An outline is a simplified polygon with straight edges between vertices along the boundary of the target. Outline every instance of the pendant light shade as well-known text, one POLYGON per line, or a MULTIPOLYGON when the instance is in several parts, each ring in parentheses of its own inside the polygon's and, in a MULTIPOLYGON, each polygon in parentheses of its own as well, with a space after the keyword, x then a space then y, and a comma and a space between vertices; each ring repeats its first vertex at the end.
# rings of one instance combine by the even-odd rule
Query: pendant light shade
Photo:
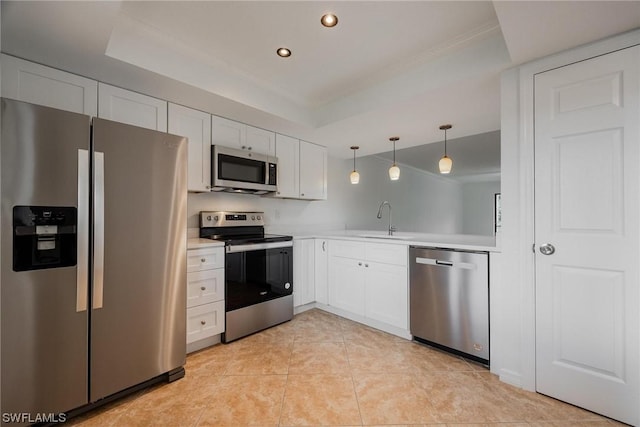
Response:
POLYGON ((395 144, 399 139, 399 137, 392 137, 388 139, 393 143, 393 163, 388 172, 389 172, 389 176, 390 180, 398 180, 400 176, 400 168, 396 165, 395 154, 395 144))
POLYGON ((439 170, 441 174, 450 174, 452 167, 452 163, 453 163, 451 158, 447 156, 447 130, 452 128, 452 125, 448 124, 440 126, 440 130, 445 130, 445 145, 444 156, 440 159, 439 164, 439 170))
POLYGON ((350 175, 350 180, 351 184, 358 184, 360 179, 360 174, 357 172, 356 167, 356 163, 355 159, 356 155, 356 150, 358 150, 360 146, 353 146, 349 147, 353 150, 353 161, 354 167, 353 165, 353 170, 350 175))

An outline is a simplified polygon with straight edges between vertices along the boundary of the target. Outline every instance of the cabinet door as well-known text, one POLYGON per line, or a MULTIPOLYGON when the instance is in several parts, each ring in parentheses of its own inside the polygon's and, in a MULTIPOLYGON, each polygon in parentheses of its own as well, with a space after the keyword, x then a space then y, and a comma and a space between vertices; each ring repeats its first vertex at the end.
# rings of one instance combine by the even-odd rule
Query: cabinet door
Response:
POLYGON ((214 269, 188 273, 187 278, 187 307, 193 307, 213 302, 219 301, 224 299, 224 269, 214 269))
POLYGON ((383 264, 365 261, 365 316, 372 319, 406 330, 408 330, 408 294, 407 267, 403 266, 383 264))
POLYGON ((275 157, 275 133, 271 131, 266 130, 246 125, 246 131, 245 150, 267 155, 271 157, 275 157))
POLYGON ((363 262, 355 259, 338 257, 330 257, 329 272, 329 296, 328 294, 329 305, 336 307, 361 316, 365 316, 364 279, 364 271, 363 262))
POLYGON ((191 272, 219 268, 224 268, 225 262, 225 256, 224 247, 216 247, 212 248, 189 249, 187 252, 187 272, 191 272))
POLYGON ((246 148, 246 125, 235 121, 216 116, 212 116, 212 130, 211 134, 212 140, 212 145, 218 145, 238 149, 246 148))
POLYGON ((188 139, 188 190, 195 192, 206 192, 210 191, 211 181, 211 115, 207 113, 173 104, 169 104, 168 109, 168 129, 169 133, 187 137, 188 139))
POLYGON ((8 98, 67 111, 94 116, 97 116, 98 92, 98 85, 96 81, 3 54, 1 59, 2 73, 2 96, 8 98))
POLYGON ((303 141, 300 141, 300 158, 299 175, 300 199, 323 200, 327 199, 327 148, 303 141))
POLYGON ((293 281, 294 290, 293 294, 294 298, 294 307, 304 305, 315 301, 314 252, 315 247, 314 243, 314 239, 302 239, 294 241, 294 283, 293 281))
POLYGON ((167 132, 167 102, 159 99, 105 84, 99 82, 98 89, 98 117, 140 127, 167 132))
POLYGON ((187 309, 187 319, 186 334, 187 344, 206 338, 225 332, 225 304, 223 300, 209 304, 207 304, 187 309))
POLYGON ((278 160, 278 190, 274 197, 291 198, 298 198, 299 194, 299 140, 294 138, 278 134, 276 134, 276 156, 278 160))
POLYGON ((314 256, 315 260, 314 264, 315 282, 315 301, 324 304, 328 304, 328 247, 329 241, 325 239, 315 239, 315 245, 314 256))

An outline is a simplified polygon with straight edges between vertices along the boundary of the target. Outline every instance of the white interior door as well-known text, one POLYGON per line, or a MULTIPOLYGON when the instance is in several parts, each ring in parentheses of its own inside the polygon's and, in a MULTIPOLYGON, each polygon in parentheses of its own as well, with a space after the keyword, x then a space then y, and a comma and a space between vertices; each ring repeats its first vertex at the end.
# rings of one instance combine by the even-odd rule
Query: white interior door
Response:
POLYGON ((536 263, 536 387, 539 392, 634 425, 640 424, 639 363, 638 344, 640 340, 639 311, 640 212, 639 208, 640 184, 640 47, 636 46, 539 74, 535 78, 535 207, 536 263))

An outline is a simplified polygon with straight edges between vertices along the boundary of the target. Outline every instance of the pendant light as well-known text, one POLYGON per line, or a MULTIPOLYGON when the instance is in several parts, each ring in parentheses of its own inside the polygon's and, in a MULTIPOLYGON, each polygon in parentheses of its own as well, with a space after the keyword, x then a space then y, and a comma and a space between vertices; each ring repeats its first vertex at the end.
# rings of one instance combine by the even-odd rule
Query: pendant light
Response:
POLYGON ((445 145, 444 156, 440 159, 439 164, 439 170, 441 174, 450 174, 452 167, 452 162, 451 158, 447 156, 447 143, 446 145, 447 139, 447 130, 452 128, 452 124, 448 124, 440 126, 440 130, 445 130, 445 145))
POLYGON ((393 163, 391 167, 389 169, 389 178, 392 180, 398 180, 400 176, 400 170, 398 166, 396 165, 395 154, 395 144, 399 139, 399 137, 392 137, 388 139, 393 143, 393 163))
POLYGON ((359 182, 360 176, 356 169, 356 152, 359 148, 359 146, 352 146, 349 148, 353 150, 353 170, 350 175, 350 180, 351 184, 358 184, 359 182))

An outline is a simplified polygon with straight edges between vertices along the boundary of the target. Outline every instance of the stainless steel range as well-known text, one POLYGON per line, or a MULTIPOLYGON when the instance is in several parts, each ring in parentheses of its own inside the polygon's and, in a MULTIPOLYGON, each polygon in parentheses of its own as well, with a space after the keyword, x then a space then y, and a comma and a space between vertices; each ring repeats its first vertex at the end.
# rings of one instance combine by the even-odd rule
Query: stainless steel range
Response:
POLYGON ((225 331, 222 335, 222 342, 227 343, 253 333, 293 319, 293 242, 291 236, 264 234, 264 212, 200 212, 200 237, 225 242, 225 300, 226 324, 225 331))

